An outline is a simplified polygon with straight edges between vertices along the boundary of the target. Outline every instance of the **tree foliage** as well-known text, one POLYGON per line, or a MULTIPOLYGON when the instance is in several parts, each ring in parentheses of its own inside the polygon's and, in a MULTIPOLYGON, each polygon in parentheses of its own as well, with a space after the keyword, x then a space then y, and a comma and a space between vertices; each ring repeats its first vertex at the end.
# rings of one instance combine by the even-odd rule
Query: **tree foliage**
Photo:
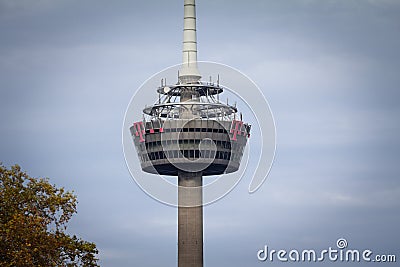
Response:
POLYGON ((0 266, 8 267, 15 266, 33 266, 37 267, 66 266, 98 266, 96 256, 98 252, 95 244, 83 240, 74 235, 70 236, 66 232, 67 224, 76 210, 77 198, 73 193, 51 185, 47 179, 42 178, 38 179, 30 177, 16 165, 8 169, 0 163, 0 266))

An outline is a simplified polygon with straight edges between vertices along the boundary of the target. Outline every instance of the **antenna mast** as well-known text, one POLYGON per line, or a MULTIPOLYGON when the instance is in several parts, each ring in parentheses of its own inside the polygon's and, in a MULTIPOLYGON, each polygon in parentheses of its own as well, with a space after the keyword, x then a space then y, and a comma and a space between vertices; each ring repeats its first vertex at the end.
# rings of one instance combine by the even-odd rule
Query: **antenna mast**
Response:
POLYGON ((196 21, 196 15, 195 0, 184 0, 184 18, 183 41, 183 64, 181 69, 179 73, 179 79, 180 83, 185 84, 195 83, 199 82, 201 76, 198 69, 197 64, 197 44, 196 21))

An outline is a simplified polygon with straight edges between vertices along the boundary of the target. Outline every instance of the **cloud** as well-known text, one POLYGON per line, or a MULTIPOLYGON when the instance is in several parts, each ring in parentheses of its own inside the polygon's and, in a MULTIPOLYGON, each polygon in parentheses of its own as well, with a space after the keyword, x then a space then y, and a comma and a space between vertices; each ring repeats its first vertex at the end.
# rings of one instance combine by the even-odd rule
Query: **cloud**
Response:
MULTIPOLYGON (((276 120, 278 146, 276 159, 270 175, 259 191, 252 195, 247 194, 248 176, 226 197, 204 209, 206 262, 235 266, 250 266, 255 260, 254 253, 266 242, 288 247, 298 245, 328 245, 341 235, 350 234, 352 243, 370 247, 378 239, 382 248, 393 249, 398 236, 399 170, 398 166, 399 106, 399 58, 398 1, 299 1, 256 1, 252 2, 234 1, 227 5, 224 1, 198 2, 199 58, 229 64, 250 76, 267 96, 276 120)), ((122 156, 121 133, 123 116, 131 95, 151 74, 181 61, 181 1, 121 1, 117 3, 105 1, 0 1, 0 31, 3 37, 0 43, 0 133, 0 160, 7 164, 20 163, 26 171, 34 176, 49 176, 55 184, 75 190, 78 196, 78 213, 71 223, 71 231, 97 243, 101 252, 100 257, 105 266, 147 266, 174 265, 176 260, 176 209, 160 204, 141 191, 130 177, 122 156)))

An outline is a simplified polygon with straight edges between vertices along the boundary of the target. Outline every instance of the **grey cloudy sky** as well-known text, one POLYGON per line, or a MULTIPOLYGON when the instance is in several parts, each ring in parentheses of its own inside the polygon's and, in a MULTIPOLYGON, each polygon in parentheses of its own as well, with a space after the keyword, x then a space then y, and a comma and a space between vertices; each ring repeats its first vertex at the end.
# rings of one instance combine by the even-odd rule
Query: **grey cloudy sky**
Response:
MULTIPOLYGON (((239 69, 255 81, 267 97, 275 117, 277 132, 277 153, 273 168, 265 184, 253 195, 246 193, 250 179, 245 179, 225 198, 205 208, 205 265, 256 266, 279 264, 258 262, 255 253, 265 245, 275 249, 309 248, 324 249, 335 244, 337 238, 346 237, 351 248, 370 249, 377 253, 390 253, 399 256, 400 193, 399 168, 400 104, 400 2, 395 0, 379 0, 205 1, 197 0, 199 59, 223 63, 239 69)), ((70 231, 98 244, 102 266, 176 266, 177 240, 176 209, 159 203, 143 193, 133 181, 125 165, 121 142, 121 132, 124 113, 132 95, 148 77, 165 68, 181 62, 181 51, 183 1, 154 1, 0 0, 0 160, 7 166, 17 163, 32 176, 50 177, 53 183, 75 191, 79 199, 78 214, 71 220, 70 231)))

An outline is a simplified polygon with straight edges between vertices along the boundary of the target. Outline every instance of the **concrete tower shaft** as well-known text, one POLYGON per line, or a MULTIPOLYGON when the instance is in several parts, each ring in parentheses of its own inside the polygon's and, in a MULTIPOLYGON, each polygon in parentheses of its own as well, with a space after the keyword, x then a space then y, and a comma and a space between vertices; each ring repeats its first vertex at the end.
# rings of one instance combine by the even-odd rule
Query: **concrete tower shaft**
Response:
POLYGON ((179 187, 178 192, 178 200, 179 204, 178 213, 178 267, 203 267, 203 225, 202 180, 202 173, 179 172, 178 177, 178 183, 179 187))

